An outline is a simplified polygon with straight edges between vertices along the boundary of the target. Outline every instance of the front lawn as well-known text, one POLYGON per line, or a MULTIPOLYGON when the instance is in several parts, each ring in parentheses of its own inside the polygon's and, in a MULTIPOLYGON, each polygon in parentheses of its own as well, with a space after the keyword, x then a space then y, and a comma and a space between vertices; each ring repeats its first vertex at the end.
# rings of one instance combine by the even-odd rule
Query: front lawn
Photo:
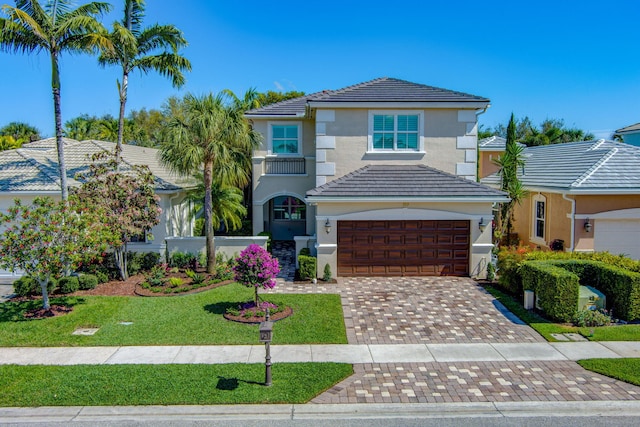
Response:
POLYGON ((583 328, 554 323, 540 316, 534 312, 525 309, 522 304, 511 296, 497 289, 490 286, 485 286, 485 289, 490 293, 508 309, 549 341, 558 341, 550 335, 553 333, 578 333, 593 341, 640 341, 640 325, 623 325, 596 327, 592 328, 584 327, 583 328))
MULTIPOLYGON (((258 326, 233 322, 223 319, 226 309, 253 298, 253 290, 237 284, 231 284, 200 293, 173 297, 118 297, 96 296, 69 297, 52 300, 52 304, 65 303, 73 305, 73 311, 67 315, 39 320, 24 320, 23 312, 41 305, 41 301, 9 302, 0 305, 0 346, 10 347, 27 346, 112 346, 145 345, 224 345, 256 344, 258 340, 258 326), (99 327, 98 333, 91 336, 72 335, 76 328, 99 327)), ((291 306, 293 315, 274 324, 273 344, 343 344, 347 343, 340 299, 338 295, 276 294, 264 296, 266 300, 281 305, 291 306)))
POLYGON ((0 366, 0 376, 2 380, 2 392, 0 396, 0 407, 72 406, 167 405, 255 404, 274 403, 304 403, 353 373, 352 365, 333 363, 277 363, 272 366, 272 387, 263 386, 265 367, 261 364, 190 365, 96 365, 60 366, 22 366, 10 365, 0 366))
POLYGON ((640 358, 625 358, 621 359, 591 359, 577 361, 583 368, 629 383, 640 386, 640 358))

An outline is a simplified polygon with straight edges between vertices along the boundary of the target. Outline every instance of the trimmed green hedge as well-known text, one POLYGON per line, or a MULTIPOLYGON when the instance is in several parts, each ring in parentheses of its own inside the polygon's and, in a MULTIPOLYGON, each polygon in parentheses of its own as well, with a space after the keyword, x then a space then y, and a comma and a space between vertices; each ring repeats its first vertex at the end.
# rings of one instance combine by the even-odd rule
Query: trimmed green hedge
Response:
POLYGON ((316 278, 317 270, 317 260, 315 257, 303 255, 298 256, 299 269, 299 273, 300 279, 304 280, 308 280, 316 278))
POLYGON ((534 291, 538 300, 538 304, 545 313, 553 319, 565 322, 570 322, 578 308, 579 290, 579 277, 575 274, 565 269, 547 262, 535 261, 530 261, 522 264, 519 270, 522 278, 524 289, 534 291))
POLYGON ((528 261, 521 263, 517 273, 521 275, 524 289, 532 289, 536 294, 542 309, 552 318, 563 321, 569 321, 577 309, 579 285, 590 286, 602 292, 606 297, 607 309, 611 310, 614 317, 628 321, 640 319, 640 274, 601 262, 582 260, 550 260, 546 261, 528 261))

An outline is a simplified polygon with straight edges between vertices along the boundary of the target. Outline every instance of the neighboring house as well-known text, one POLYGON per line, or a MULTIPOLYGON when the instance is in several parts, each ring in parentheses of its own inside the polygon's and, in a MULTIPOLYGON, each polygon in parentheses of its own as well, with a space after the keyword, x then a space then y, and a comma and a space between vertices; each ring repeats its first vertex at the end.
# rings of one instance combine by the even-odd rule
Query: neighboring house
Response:
MULTIPOLYGON (((499 166, 494 162, 506 151, 506 139, 499 136, 490 136, 492 137, 484 138, 478 141, 479 159, 478 174, 479 178, 483 178, 495 173, 499 170, 499 166)), ((520 146, 525 147, 525 145, 520 143, 516 143, 520 146)))
POLYGON ((632 125, 619 129, 615 131, 615 135, 619 135, 625 143, 640 147, 640 122, 632 125))
POLYGON ((254 128, 264 136, 264 141, 253 157, 253 232, 270 231, 275 240, 291 240, 298 236, 315 236, 320 276, 328 263, 334 276, 461 275, 483 276, 491 254, 491 224, 493 203, 507 200, 504 193, 476 183, 477 153, 477 116, 490 105, 486 98, 390 78, 381 78, 338 90, 328 90, 248 111, 246 116, 252 120, 254 128))
MULTIPOLYGON (((19 198, 25 203, 30 203, 36 196, 49 196, 60 201, 60 189, 56 141, 52 138, 33 142, 25 145, 18 149, 3 151, 0 157, 0 208, 4 213, 14 203, 14 199, 19 198)), ((155 191, 160 197, 162 212, 160 223, 150 231, 155 239, 147 241, 146 236, 139 241, 130 243, 127 248, 133 251, 165 253, 165 237, 170 236, 190 236, 192 231, 192 222, 188 216, 187 204, 183 203, 187 188, 192 188, 193 184, 170 173, 158 160, 158 150, 124 144, 122 155, 123 165, 147 165, 155 177, 155 191)), ((105 151, 114 152, 115 143, 91 140, 81 141, 65 139, 65 159, 69 185, 76 186, 80 184, 74 179, 75 173, 88 171, 91 155, 105 151)), ((0 270, 0 278, 8 278, 15 277, 10 272, 0 270)))
MULTIPOLYGON (((530 195, 515 210, 514 231, 525 245, 546 249, 551 248, 554 241, 563 240, 562 248, 567 251, 607 251, 618 254, 626 254, 640 260, 640 147, 612 141, 599 140, 531 147, 524 149, 526 164, 519 172, 519 177, 530 195)), ((500 177, 496 173, 482 180, 482 182, 496 187, 500 186, 500 177)))

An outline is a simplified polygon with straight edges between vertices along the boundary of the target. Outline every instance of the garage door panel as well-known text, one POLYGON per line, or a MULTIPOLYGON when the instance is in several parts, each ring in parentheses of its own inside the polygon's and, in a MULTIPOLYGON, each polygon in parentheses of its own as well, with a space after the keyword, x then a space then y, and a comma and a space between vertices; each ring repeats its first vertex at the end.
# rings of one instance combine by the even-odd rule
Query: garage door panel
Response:
POLYGON ((338 221, 338 275, 344 276, 363 275, 380 275, 385 276, 394 275, 441 275, 445 274, 468 275, 469 251, 469 221, 338 221))

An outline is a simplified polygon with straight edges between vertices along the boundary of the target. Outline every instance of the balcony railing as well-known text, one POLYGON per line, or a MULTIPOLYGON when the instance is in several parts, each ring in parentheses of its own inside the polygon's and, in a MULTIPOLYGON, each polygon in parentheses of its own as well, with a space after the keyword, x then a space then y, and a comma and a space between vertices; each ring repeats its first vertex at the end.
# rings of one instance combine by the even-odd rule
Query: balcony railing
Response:
POLYGON ((268 158, 266 161, 266 175, 300 175, 306 173, 306 162, 304 158, 268 158))

